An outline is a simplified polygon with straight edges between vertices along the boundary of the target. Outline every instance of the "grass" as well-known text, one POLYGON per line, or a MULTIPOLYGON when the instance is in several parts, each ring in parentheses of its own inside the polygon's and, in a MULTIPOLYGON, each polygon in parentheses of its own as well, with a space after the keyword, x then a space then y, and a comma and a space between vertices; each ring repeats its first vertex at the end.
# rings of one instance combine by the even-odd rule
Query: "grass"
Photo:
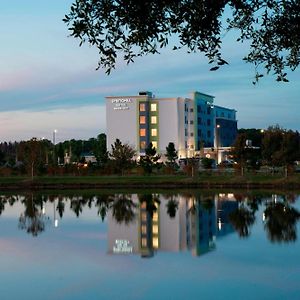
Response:
POLYGON ((232 187, 236 188, 267 187, 274 188, 278 187, 283 188, 300 189, 300 174, 294 174, 286 179, 280 175, 260 174, 247 174, 243 176, 230 173, 221 174, 215 173, 200 173, 198 176, 192 177, 185 175, 162 175, 140 176, 136 175, 118 176, 114 175, 110 176, 42 176, 34 177, 33 181, 30 177, 21 177, 17 176, 13 177, 0 177, 0 185, 1 189, 25 188, 33 188, 37 189, 54 188, 60 189, 75 188, 144 188, 186 188, 199 187, 220 188, 232 187))

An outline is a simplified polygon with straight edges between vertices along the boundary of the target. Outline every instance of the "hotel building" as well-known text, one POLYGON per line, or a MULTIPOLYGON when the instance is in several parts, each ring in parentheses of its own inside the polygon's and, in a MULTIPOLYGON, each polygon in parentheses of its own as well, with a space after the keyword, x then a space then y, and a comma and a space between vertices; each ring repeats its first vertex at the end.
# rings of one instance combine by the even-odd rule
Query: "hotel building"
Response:
POLYGON ((138 155, 143 155, 150 141, 160 154, 165 154, 169 142, 173 142, 180 158, 192 157, 201 155, 200 150, 207 148, 213 148, 220 149, 232 146, 237 134, 236 110, 214 105, 214 96, 198 92, 194 92, 187 98, 178 97, 172 98, 157 98, 150 92, 141 92, 135 96, 122 96, 114 97, 110 96, 106 97, 107 135, 107 147, 110 152, 111 146, 117 138, 123 143, 127 143, 137 150, 138 155))

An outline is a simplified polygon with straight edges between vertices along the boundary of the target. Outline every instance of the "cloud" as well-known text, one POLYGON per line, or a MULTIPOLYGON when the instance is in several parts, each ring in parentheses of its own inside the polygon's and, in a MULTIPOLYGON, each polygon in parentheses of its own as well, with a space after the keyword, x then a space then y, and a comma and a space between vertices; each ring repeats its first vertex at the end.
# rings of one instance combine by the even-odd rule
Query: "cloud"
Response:
POLYGON ((93 105, 91 106, 85 106, 63 109, 59 109, 43 111, 18 111, 0 112, 0 141, 12 141, 27 140, 33 137, 52 139, 53 130, 57 128, 56 141, 59 142, 73 138, 78 139, 87 139, 92 137, 96 137, 99 133, 104 132, 106 127, 105 110, 105 105, 93 105))

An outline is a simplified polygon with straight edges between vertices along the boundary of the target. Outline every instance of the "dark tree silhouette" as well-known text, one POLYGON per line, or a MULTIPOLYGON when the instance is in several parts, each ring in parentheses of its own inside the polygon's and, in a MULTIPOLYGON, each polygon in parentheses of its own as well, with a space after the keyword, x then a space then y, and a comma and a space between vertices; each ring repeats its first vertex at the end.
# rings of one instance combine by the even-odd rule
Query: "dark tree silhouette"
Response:
POLYGON ((296 224, 300 217, 300 213, 294 208, 285 203, 277 202, 278 203, 271 202, 273 203, 268 203, 264 213, 265 213, 265 225, 264 227, 267 232, 268 237, 270 241, 279 243, 282 242, 295 242, 297 238, 297 231, 296 224))
POLYGON ((222 41, 227 32, 231 30, 239 33, 236 41, 249 44, 249 53, 244 57, 245 61, 254 64, 256 72, 255 82, 266 73, 274 73, 279 81, 286 81, 286 69, 294 70, 298 67, 300 59, 299 53, 300 45, 300 2, 295 0, 276 1, 272 0, 222 0, 218 1, 202 0, 159 0, 153 1, 121 0, 117 1, 113 0, 76 0, 72 5, 70 11, 63 20, 67 25, 71 36, 80 40, 80 45, 86 42, 98 49, 99 53, 99 67, 105 68, 108 75, 115 66, 118 56, 123 55, 123 59, 128 63, 133 62, 136 57, 152 54, 159 53, 159 49, 167 46, 172 37, 173 51, 183 48, 190 52, 203 52, 207 58, 209 63, 213 64, 212 71, 227 63, 222 56, 222 41))
POLYGON ((135 210, 135 209, 137 205, 131 200, 129 196, 122 194, 115 196, 113 201, 111 205, 112 213, 112 214, 115 219, 117 223, 123 223, 128 224, 135 220, 136 215, 135 210))
POLYGON ((19 226, 18 224, 19 229, 28 231, 26 232, 33 235, 35 238, 39 234, 45 230, 45 226, 49 221, 49 217, 46 216, 42 214, 41 210, 42 204, 43 201, 41 196, 35 196, 32 194, 30 195, 26 195, 25 199, 22 201, 25 206, 25 208, 24 212, 20 214, 19 221, 19 226))
POLYGON ((244 238, 249 236, 250 234, 250 227, 254 224, 255 220, 255 214, 245 206, 243 206, 232 212, 229 216, 229 220, 232 225, 239 235, 240 237, 244 238))

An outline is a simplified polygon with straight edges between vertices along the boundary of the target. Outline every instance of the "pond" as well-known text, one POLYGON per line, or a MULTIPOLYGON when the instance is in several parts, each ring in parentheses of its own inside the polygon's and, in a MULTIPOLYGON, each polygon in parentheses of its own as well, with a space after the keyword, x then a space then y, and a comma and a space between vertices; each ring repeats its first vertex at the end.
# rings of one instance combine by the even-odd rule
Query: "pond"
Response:
POLYGON ((300 195, 254 191, 250 192, 212 192, 195 190, 191 191, 158 194, 153 192, 122 193, 82 191, 47 193, 20 193, 0 195, 0 291, 1 299, 198 299, 300 299, 300 244, 298 239, 300 214, 300 195))

